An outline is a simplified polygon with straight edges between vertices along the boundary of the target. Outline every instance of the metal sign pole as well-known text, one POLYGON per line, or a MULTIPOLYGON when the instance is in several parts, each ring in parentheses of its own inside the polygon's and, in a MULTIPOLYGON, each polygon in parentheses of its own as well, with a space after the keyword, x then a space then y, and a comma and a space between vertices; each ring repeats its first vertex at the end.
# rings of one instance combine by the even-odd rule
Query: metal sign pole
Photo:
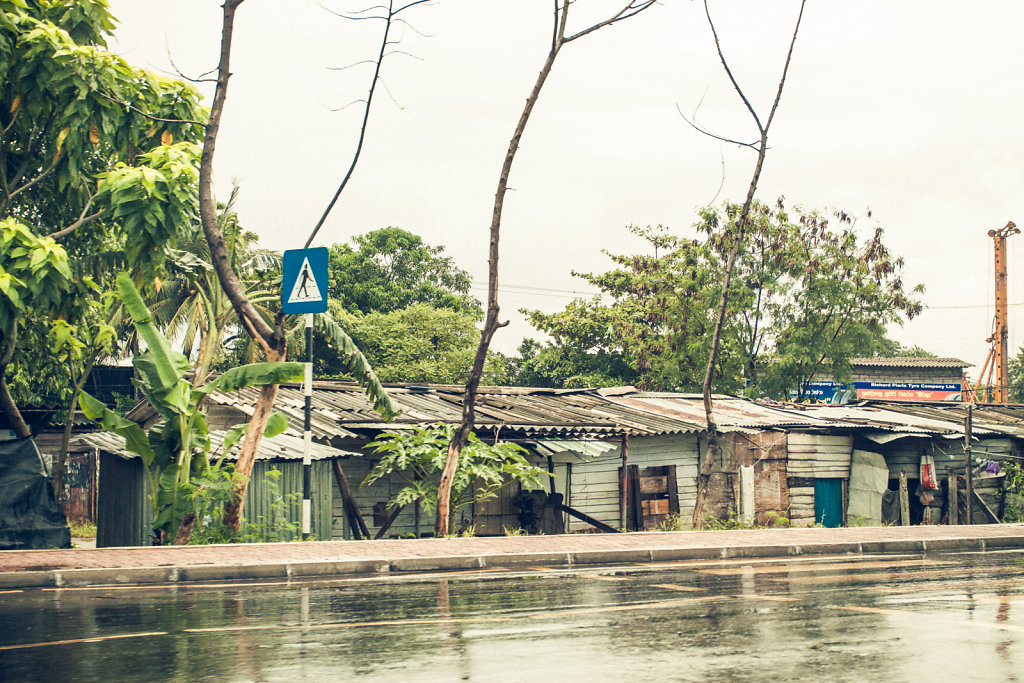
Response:
POLYGON ((301 527, 303 540, 307 540, 310 534, 311 523, 311 409, 313 378, 313 348, 312 343, 313 313, 306 313, 305 318, 305 339, 307 351, 307 360, 305 364, 304 387, 304 440, 303 463, 303 494, 301 527))
POLYGON ((307 361, 304 368, 304 392, 305 396, 304 427, 303 479, 301 525, 302 540, 308 540, 311 530, 311 493, 312 481, 311 458, 311 408, 313 384, 313 350, 312 339, 313 315, 328 311, 327 289, 328 285, 328 250, 325 246, 311 249, 287 250, 283 253, 282 266, 282 299, 281 312, 286 315, 305 314, 305 337, 307 352, 307 361))

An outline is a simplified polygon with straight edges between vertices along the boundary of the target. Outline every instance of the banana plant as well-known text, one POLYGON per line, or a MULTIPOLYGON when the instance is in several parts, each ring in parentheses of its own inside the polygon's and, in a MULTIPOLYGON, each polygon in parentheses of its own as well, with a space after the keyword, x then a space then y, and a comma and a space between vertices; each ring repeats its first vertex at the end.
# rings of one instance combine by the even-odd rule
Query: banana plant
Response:
MULTIPOLYGON (((174 349, 156 326, 132 279, 125 272, 117 276, 117 290, 147 351, 134 357, 133 363, 140 377, 134 383, 161 418, 147 430, 138 424, 119 415, 84 391, 80 399, 82 410, 88 418, 124 438, 128 449, 141 457, 149 482, 150 503, 154 514, 154 529, 160 542, 186 542, 191 526, 186 520, 194 517, 195 480, 204 475, 211 466, 208 457, 210 446, 207 425, 201 409, 204 398, 213 391, 229 392, 249 387, 301 380, 304 366, 296 362, 273 362, 255 363, 232 368, 202 386, 194 386, 186 377, 189 367, 188 359, 174 349)), ((277 412, 267 424, 264 436, 273 436, 287 429, 287 419, 277 412)))

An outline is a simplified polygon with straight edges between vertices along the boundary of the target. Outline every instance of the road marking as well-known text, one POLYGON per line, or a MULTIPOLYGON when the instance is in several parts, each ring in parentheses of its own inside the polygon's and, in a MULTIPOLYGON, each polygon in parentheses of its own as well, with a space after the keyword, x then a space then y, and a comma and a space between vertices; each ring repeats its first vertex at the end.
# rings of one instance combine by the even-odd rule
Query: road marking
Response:
POLYGON ((910 613, 908 611, 877 608, 861 606, 835 606, 832 608, 839 610, 878 614, 902 615, 910 613))
MULTIPOLYGON (((768 577, 772 580, 801 584, 837 584, 843 582, 857 582, 874 581, 881 582, 902 579, 955 579, 961 582, 968 581, 976 581, 986 577, 966 575, 963 569, 952 567, 953 568, 900 572, 876 572, 860 574, 845 574, 826 576, 768 577)), ((976 569, 977 574, 1009 573, 1020 574, 1022 570, 1018 567, 991 567, 976 569)))
POLYGON ((24 590, 17 589, 13 590, 6 590, 0 591, 0 594, 21 593, 24 590))
POLYGON ((703 591, 707 589, 699 587, 684 586, 676 584, 656 584, 652 587, 667 589, 668 590, 692 592, 703 591))
POLYGON ((595 580, 618 582, 621 581, 627 581, 629 577, 607 575, 599 574, 580 574, 581 578, 587 578, 595 580))
POLYGON ((100 642, 111 640, 148 637, 170 635, 166 632, 149 632, 145 633, 123 634, 116 635, 54 641, 30 643, 12 645, 0 646, 0 650, 9 650, 24 649, 69 644, 100 642))
POLYGON ((436 618, 377 621, 329 623, 325 624, 273 624, 242 626, 232 626, 184 629, 183 633, 203 633, 236 632, 274 630, 283 630, 312 629, 321 630, 384 626, 433 625, 438 624, 471 623, 503 622, 511 621, 513 617, 467 617, 463 618, 449 617, 440 617, 436 618))
POLYGON ((618 612, 635 611, 655 609, 664 609, 713 600, 722 600, 725 596, 702 596, 700 597, 679 599, 650 603, 645 603, 567 610, 548 613, 529 615, 530 619, 550 619, 571 616, 618 612))
POLYGON ((799 602, 800 598, 794 598, 782 596, 758 594, 742 594, 734 596, 739 599, 762 600, 780 602, 799 602))
MULTIPOLYGON (((510 616, 482 617, 445 617, 418 619, 390 620, 303 625, 299 624, 276 624, 216 627, 185 629, 182 633, 209 633, 280 630, 315 629, 319 630, 352 628, 474 623, 486 623, 509 622, 524 615, 510 616)), ((657 602, 578 609, 559 610, 525 616, 531 619, 550 619, 580 615, 670 608, 712 600, 724 600, 726 596, 702 596, 702 597, 679 599, 657 602)))
POLYGON ((848 562, 825 563, 796 566, 787 565, 779 566, 759 566, 730 569, 713 568, 695 570, 700 573, 727 576, 743 573, 753 573, 758 574, 771 573, 801 573, 821 571, 833 571, 839 569, 869 569, 926 566, 935 566, 933 561, 921 559, 917 560, 860 562, 855 560, 848 562))

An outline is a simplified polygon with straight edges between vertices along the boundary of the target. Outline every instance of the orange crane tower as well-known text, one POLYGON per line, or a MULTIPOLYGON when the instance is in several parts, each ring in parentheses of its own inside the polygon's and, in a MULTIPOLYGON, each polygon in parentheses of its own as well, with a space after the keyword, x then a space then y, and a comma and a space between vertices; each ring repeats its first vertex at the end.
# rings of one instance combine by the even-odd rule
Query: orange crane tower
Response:
POLYGON ((988 235, 994 239, 995 279, 995 317, 993 334, 987 341, 991 344, 989 353, 983 366, 974 392, 980 402, 1006 403, 1008 396, 1008 337, 1006 237, 1021 233, 1010 220, 1004 228, 997 230, 989 230, 988 235), (990 377, 985 392, 979 393, 987 369, 990 377), (994 371, 995 377, 994 386, 991 380, 994 371))

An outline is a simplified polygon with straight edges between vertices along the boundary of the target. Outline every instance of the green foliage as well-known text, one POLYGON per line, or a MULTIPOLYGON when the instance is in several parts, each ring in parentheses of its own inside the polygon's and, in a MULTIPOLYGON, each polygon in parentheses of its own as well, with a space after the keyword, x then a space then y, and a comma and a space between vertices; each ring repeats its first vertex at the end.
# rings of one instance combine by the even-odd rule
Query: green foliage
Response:
POLYGON ((1008 378, 1009 382, 1008 393, 1008 401, 1016 403, 1024 403, 1024 347, 1021 347, 1018 351, 1017 355, 1009 359, 1008 368, 1008 378))
POLYGON ((337 323, 318 325, 313 339, 317 350, 314 361, 317 376, 345 378, 358 376, 351 366, 350 346, 361 350, 381 381, 429 383, 463 383, 468 375, 479 338, 475 325, 482 317, 480 303, 469 294, 471 282, 467 272, 458 268, 443 248, 428 245, 418 236, 396 227, 388 227, 354 237, 353 245, 343 244, 331 246, 329 256, 329 293, 331 301, 331 315, 317 317, 337 323), (323 351, 322 342, 327 342, 331 347, 323 351), (350 340, 340 341, 341 333, 350 340))
MULTIPOLYGON (((730 285, 729 303, 718 360, 712 377, 715 391, 779 397, 795 390, 799 399, 816 373, 829 373, 840 382, 849 376, 851 357, 875 355, 888 324, 899 323, 920 313, 921 305, 915 296, 922 288, 905 291, 900 275, 904 261, 891 255, 882 242, 882 230, 876 227, 867 239, 861 240, 850 215, 835 211, 831 217, 796 209, 791 216, 780 200, 774 208, 756 202, 742 233, 743 239, 730 285)), ((612 302, 577 300, 561 314, 530 313, 533 324, 554 337, 553 347, 577 369, 586 370, 590 362, 602 362, 609 377, 626 379, 628 375, 607 361, 620 360, 632 369, 640 388, 695 391, 702 388, 728 253, 742 232, 737 221, 739 206, 726 203, 721 209, 709 208, 700 212, 696 238, 677 237, 662 227, 629 229, 649 243, 652 254, 610 255, 619 268, 603 274, 582 274, 583 279, 600 288, 612 302), (582 349, 586 358, 573 357, 582 349)))
POLYGON ((603 387, 627 385, 639 382, 639 375, 631 365, 621 345, 614 335, 609 324, 614 312, 596 299, 590 301, 578 300, 569 304, 564 311, 551 314, 524 310, 534 327, 550 335, 553 339, 543 344, 532 339, 524 339, 518 349, 518 355, 510 357, 498 354, 486 370, 499 377, 493 384, 516 386, 563 388, 603 387))
MULTIPOLYGON (((140 337, 148 349, 134 358, 133 363, 140 376, 135 385, 161 418, 148 432, 137 424, 122 417, 85 392, 81 396, 82 409, 86 416, 126 439, 127 448, 141 456, 150 481, 151 501, 154 512, 154 528, 165 542, 173 540, 185 516, 195 510, 194 496, 200 485, 196 481, 210 481, 208 454, 210 446, 207 425, 200 409, 202 401, 211 391, 232 391, 242 388, 296 380, 302 377, 302 363, 260 363, 232 368, 204 386, 195 387, 184 378, 189 366, 186 358, 173 349, 153 323, 152 317, 128 275, 123 273, 116 278, 119 293, 140 337)), ((268 430, 280 428, 279 420, 268 424, 268 430)))
POLYGON ((189 541, 189 545, 221 544, 237 542, 239 538, 232 528, 223 522, 225 506, 238 500, 236 488, 240 475, 236 474, 232 465, 225 464, 219 467, 212 467, 193 479, 192 483, 195 487, 192 497, 192 503, 195 514, 195 525, 189 541))
POLYGON ((247 530, 244 538, 245 542, 289 542, 301 540, 301 523, 297 521, 290 521, 288 513, 290 508, 298 504, 301 497, 298 492, 282 494, 279 481, 281 474, 279 470, 271 468, 266 473, 266 488, 270 498, 269 513, 247 523, 247 530))
MULTIPOLYGON (((397 477, 406 484, 390 502, 388 507, 405 506, 418 500, 428 514, 436 509, 438 482, 454 430, 454 425, 437 425, 429 427, 415 427, 409 432, 385 432, 369 445, 380 458, 363 483, 364 487, 385 476, 397 477)), ((471 434, 459 458, 452 484, 451 509, 453 514, 460 508, 494 498, 503 487, 516 483, 528 488, 537 488, 547 472, 527 462, 524 449, 516 444, 507 442, 488 444, 471 434)))
POLYGON ((25 225, 12 218, 0 219, 0 334, 5 338, 12 336, 19 321, 29 308, 36 312, 55 312, 61 304, 63 296, 69 291, 72 275, 66 251, 50 237, 39 237, 25 225))
POLYGON ((669 513, 664 521, 658 524, 656 531, 681 531, 690 529, 690 522, 678 513, 669 513))
POLYGON ((1002 466, 1005 472, 1004 484, 1006 500, 1003 521, 1007 523, 1024 523, 1024 465, 1018 462, 1003 461, 1002 466))
MULTIPOLYGON (((332 306, 332 315, 341 319, 355 346, 363 353, 379 379, 385 382, 433 383, 452 384, 463 383, 469 374, 479 337, 472 315, 421 303, 417 303, 402 309, 385 313, 375 312, 364 315, 353 315, 340 310, 340 306, 332 306)), ((345 376, 349 374, 343 363, 349 356, 338 354, 320 354, 313 360, 319 377, 345 376)))
POLYGON ((350 313, 394 312, 419 303, 481 317, 480 303, 468 294, 471 282, 468 272, 458 268, 450 257, 444 255, 444 248, 426 245, 420 237, 396 227, 387 227, 354 238, 355 248, 346 244, 330 246, 329 263, 330 278, 328 290, 331 299, 341 301, 344 309, 350 313))
POLYGON ((196 525, 189 541, 190 545, 220 544, 227 543, 291 542, 301 540, 301 522, 289 520, 289 508, 297 504, 301 497, 299 493, 282 494, 279 482, 282 473, 273 467, 266 472, 264 485, 270 500, 268 515, 261 515, 254 520, 246 520, 244 533, 238 534, 223 521, 226 506, 238 500, 237 485, 240 475, 234 471, 233 466, 227 465, 208 470, 208 474, 195 480, 197 488, 194 494, 196 525))
POLYGON ((57 399, 65 402, 72 393, 66 363, 69 357, 81 354, 81 367, 89 366, 90 348, 99 352, 97 323, 101 320, 90 308, 112 284, 111 274, 128 267, 147 283, 157 283, 181 225, 195 212, 198 150, 206 117, 198 90, 188 84, 134 68, 104 48, 114 23, 105 0, 58 0, 15 2, 0 2, 0 120, 0 219, 7 247, 16 242, 15 253, 0 253, 0 348, 14 348, 11 364, 0 368, 0 390, 9 379, 15 402, 57 399), (37 352, 46 338, 64 349, 56 358, 37 352), (54 321, 65 321, 66 327, 50 330, 54 321))

